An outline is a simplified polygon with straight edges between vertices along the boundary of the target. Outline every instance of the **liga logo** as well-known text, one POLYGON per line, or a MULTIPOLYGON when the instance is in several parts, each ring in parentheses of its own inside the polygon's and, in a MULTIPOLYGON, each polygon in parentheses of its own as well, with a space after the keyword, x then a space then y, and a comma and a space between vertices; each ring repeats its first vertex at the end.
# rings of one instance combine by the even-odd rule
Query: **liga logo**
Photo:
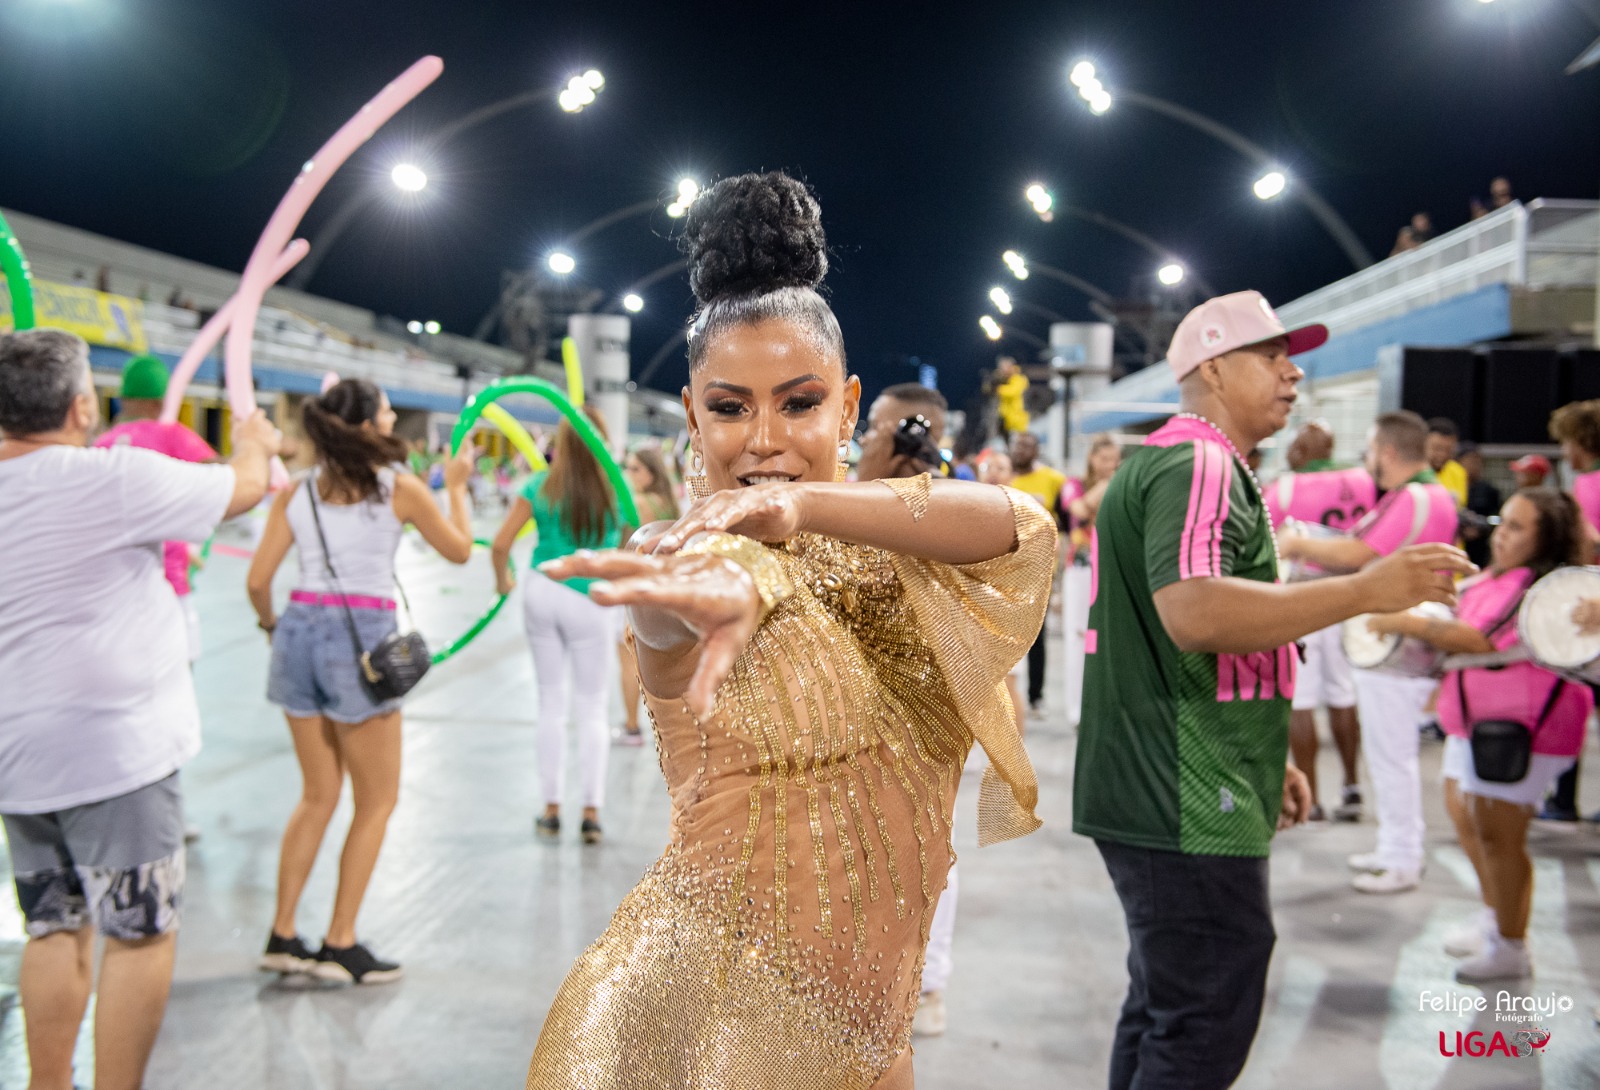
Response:
POLYGON ((1502 1056, 1510 1058, 1528 1058, 1540 1053, 1549 1042, 1552 1034, 1546 1029, 1535 1024, 1511 1032, 1509 1038, 1503 1031, 1495 1031, 1491 1036, 1477 1030, 1463 1034, 1460 1030, 1454 1031, 1452 1040, 1449 1031, 1439 1031, 1439 1051, 1441 1056, 1479 1058, 1502 1056))

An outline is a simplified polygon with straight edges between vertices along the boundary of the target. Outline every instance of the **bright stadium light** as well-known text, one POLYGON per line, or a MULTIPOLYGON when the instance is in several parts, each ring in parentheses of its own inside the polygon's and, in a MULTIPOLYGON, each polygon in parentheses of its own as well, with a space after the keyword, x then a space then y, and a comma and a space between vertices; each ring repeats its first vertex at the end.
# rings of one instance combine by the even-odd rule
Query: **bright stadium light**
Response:
POLYGON ((1003 315, 1010 315, 1013 310, 1013 304, 1007 292, 1000 286, 991 287, 988 297, 995 307, 1003 315))
POLYGON ((559 250, 551 253, 547 259, 547 264, 552 272, 564 276, 572 273, 576 267, 576 261, 570 254, 559 250))
POLYGON ((417 193, 425 189, 428 183, 427 174, 419 167, 412 163, 400 163, 393 167, 390 177, 395 186, 406 193, 417 193))
POLYGON ((1265 174, 1255 181, 1253 188, 1254 195, 1259 199, 1264 201, 1273 199, 1282 194, 1286 189, 1288 180, 1286 174, 1280 170, 1272 170, 1265 174))
POLYGON ((1052 213, 1054 202, 1054 196, 1040 183, 1035 183, 1028 186, 1025 192, 1025 197, 1037 215, 1046 222, 1050 222, 1053 217, 1052 213))
POLYGON ((998 341, 1003 336, 1003 332, 997 321, 991 315, 983 315, 979 320, 979 324, 986 336, 991 340, 998 341))
POLYGON ((635 313, 641 312, 644 306, 644 301, 642 297, 636 293, 630 292, 623 297, 622 304, 625 309, 630 312, 635 313))
POLYGON ((1025 280, 1030 276, 1024 257, 1014 250, 1008 250, 1002 256, 1003 261, 1016 279, 1025 280))
POLYGON ((666 212, 673 218, 680 218, 686 214, 690 205, 695 201, 702 192, 700 185, 694 178, 684 177, 677 184, 677 199, 667 206, 666 212))
POLYGON ((424 330, 424 326, 422 322, 413 320, 407 322, 406 327, 407 331, 415 335, 420 335, 424 330))
POLYGON ((439 334, 442 329, 441 323, 435 320, 431 320, 424 323, 424 330, 427 334, 434 335, 439 334))
POLYGON ((604 88, 605 84, 605 79, 602 73, 597 69, 591 68, 583 73, 581 78, 583 82, 591 91, 598 92, 604 88))
POLYGON ((1158 269, 1157 278, 1161 284, 1170 287, 1181 284, 1187 274, 1183 264, 1176 262, 1169 262, 1158 269))
POLYGON ((603 89, 605 82, 603 75, 596 69, 591 69, 581 74, 572 76, 557 97, 558 103, 563 110, 573 113, 579 112, 595 101, 598 93, 603 89))
POLYGON ((1091 83, 1096 81, 1096 69, 1093 63, 1086 60, 1077 63, 1072 69, 1069 76, 1069 80, 1074 87, 1080 89, 1091 83))

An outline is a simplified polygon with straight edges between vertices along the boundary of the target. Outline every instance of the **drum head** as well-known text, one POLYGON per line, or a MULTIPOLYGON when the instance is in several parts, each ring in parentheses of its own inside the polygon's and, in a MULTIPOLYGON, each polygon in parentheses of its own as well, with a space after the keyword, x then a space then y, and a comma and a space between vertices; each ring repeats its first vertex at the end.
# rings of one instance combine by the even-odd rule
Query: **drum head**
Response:
POLYGON ((1364 614, 1346 620, 1341 627, 1341 642, 1346 656, 1354 667, 1371 670, 1380 666, 1394 653, 1402 638, 1397 634, 1380 635, 1372 632, 1367 625, 1370 615, 1364 614))
POLYGON ((1518 635, 1537 661, 1552 667, 1570 669, 1582 667, 1600 657, 1600 634, 1583 635, 1570 616, 1581 598, 1600 598, 1600 568, 1567 567, 1555 570, 1537 582, 1525 595, 1518 617, 1518 635))

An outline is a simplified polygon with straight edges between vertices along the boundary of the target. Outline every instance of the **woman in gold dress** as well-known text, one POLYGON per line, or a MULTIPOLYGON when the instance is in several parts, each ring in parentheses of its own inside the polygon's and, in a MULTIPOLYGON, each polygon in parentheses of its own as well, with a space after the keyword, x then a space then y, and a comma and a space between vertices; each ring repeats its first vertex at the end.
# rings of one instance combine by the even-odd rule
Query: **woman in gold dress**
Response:
POLYGON ((528 1087, 568 1090, 898 1090, 912 1086, 909 1038, 929 924, 953 860, 949 826, 961 768, 975 740, 990 757, 979 800, 980 844, 1022 835, 1035 829, 1036 781, 1011 716, 1002 682, 1041 626, 1053 565, 1055 530, 1038 504, 1005 488, 929 478, 842 484, 840 458, 857 421, 861 384, 847 372, 839 324, 816 289, 827 267, 818 207, 802 183, 772 173, 725 179, 693 204, 685 232, 700 309, 690 341, 690 386, 683 391, 702 499, 672 526, 646 529, 636 551, 576 555, 551 564, 552 577, 596 576, 595 601, 629 606, 639 670, 673 807, 669 845, 569 974, 547 1017, 530 1066, 528 1087))

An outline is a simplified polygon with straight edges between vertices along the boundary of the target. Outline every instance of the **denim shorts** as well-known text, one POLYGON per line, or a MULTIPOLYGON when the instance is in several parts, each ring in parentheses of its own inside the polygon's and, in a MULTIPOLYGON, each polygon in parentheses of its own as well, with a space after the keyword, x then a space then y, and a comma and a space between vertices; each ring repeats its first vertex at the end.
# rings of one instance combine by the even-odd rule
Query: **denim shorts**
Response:
POLYGON ((102 935, 128 942, 175 931, 179 922, 186 866, 183 809, 177 772, 157 782, 111 799, 47 813, 3 816, 17 895, 29 937, 40 938, 62 931, 78 931, 92 923, 102 935))
MULTIPOLYGON (((273 634, 267 699, 298 719, 322 716, 340 723, 356 723, 400 709, 401 698, 376 703, 361 684, 358 656, 353 645, 344 607, 291 602, 280 616, 273 634)), ((394 610, 352 608, 349 612, 353 617, 363 650, 372 650, 384 636, 397 631, 397 618, 394 610)))

